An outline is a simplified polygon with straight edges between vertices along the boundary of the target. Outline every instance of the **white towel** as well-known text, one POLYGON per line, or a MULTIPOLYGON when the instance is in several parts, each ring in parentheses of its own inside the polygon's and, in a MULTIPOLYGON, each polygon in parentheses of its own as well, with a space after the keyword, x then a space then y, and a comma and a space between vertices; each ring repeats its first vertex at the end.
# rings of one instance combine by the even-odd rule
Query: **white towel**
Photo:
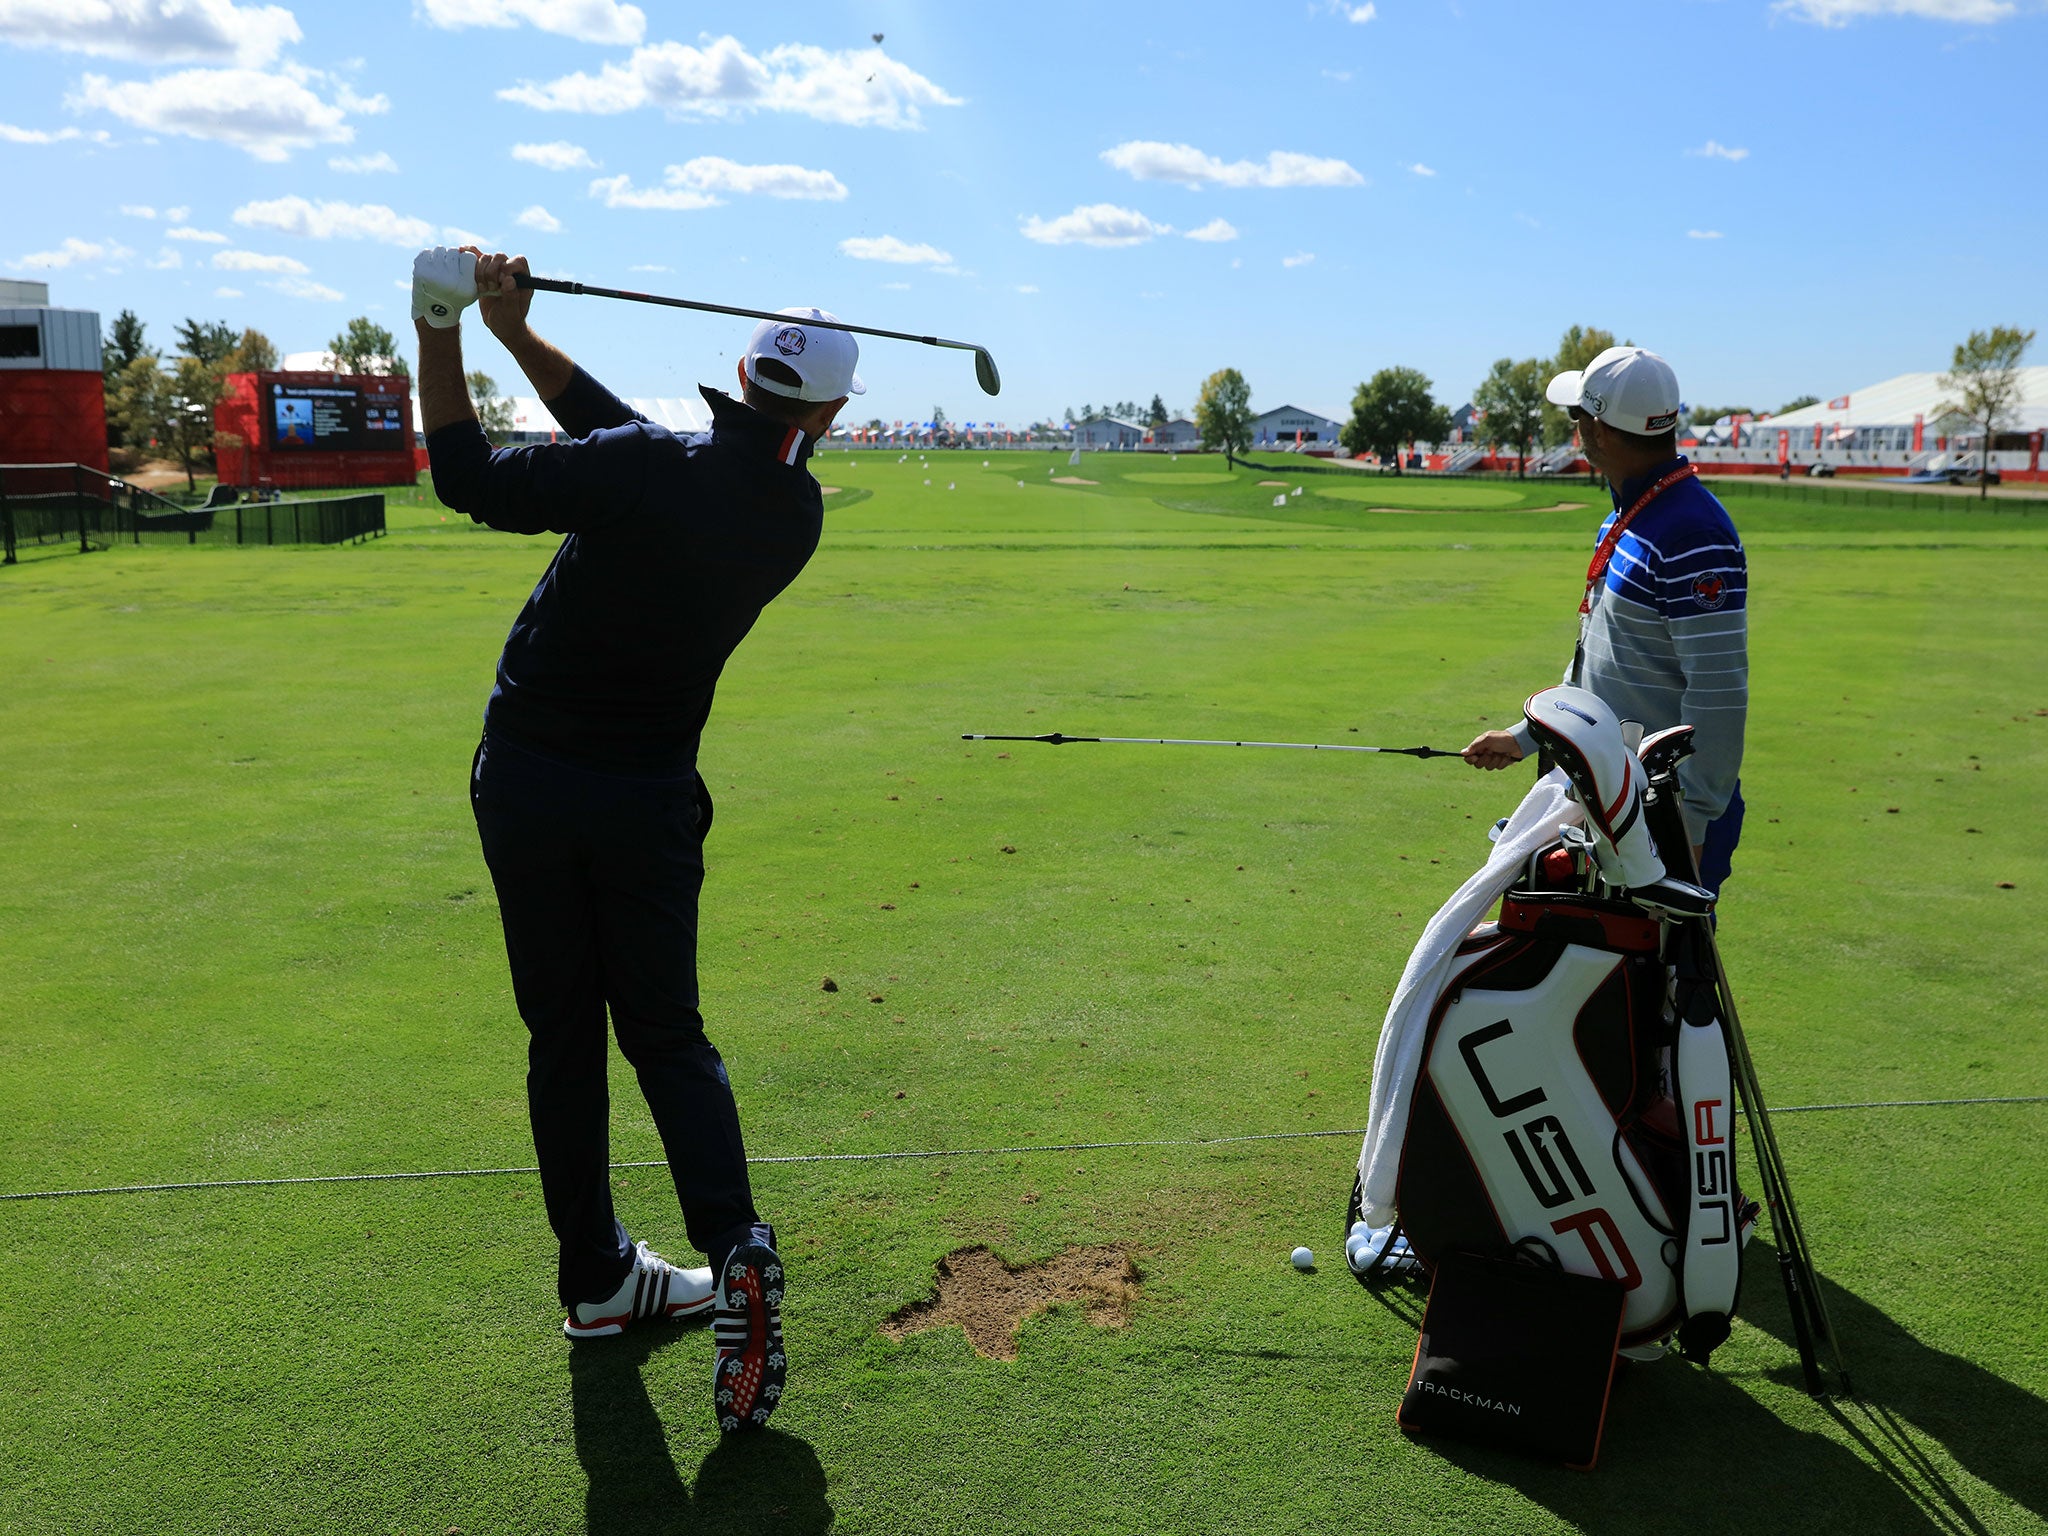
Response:
POLYGON ((1452 968, 1458 946, 1488 910, 1514 884, 1529 856, 1557 838, 1563 827, 1582 821, 1582 809, 1568 797, 1569 784, 1561 770, 1554 769, 1533 787, 1502 830, 1485 865, 1467 880, 1432 918, 1412 952, 1383 1022, 1375 1057, 1367 1127, 1359 1163, 1363 1219, 1376 1227, 1392 1222, 1401 1154, 1430 1015, 1452 968))

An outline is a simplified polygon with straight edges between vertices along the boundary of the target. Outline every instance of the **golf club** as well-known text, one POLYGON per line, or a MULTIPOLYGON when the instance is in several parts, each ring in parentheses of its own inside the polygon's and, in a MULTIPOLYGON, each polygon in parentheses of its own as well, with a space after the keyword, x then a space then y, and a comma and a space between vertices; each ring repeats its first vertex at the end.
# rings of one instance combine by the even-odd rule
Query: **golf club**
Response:
POLYGON ((1143 744, 1242 747, 1403 755, 1420 758, 1454 758, 1463 756, 1457 751, 1427 747, 1396 747, 1255 741, 1154 738, 1092 737, 1073 736, 1056 732, 1038 735, 963 734, 961 740, 986 741, 1029 741, 1057 745, 1073 743, 1143 744))
MULTIPOLYGON (((517 273, 514 278, 519 289, 615 299, 762 320, 786 320, 791 317, 771 312, 602 287, 517 273)), ((985 393, 993 397, 1000 393, 1000 379, 996 364, 987 350, 971 343, 855 325, 842 322, 805 319, 803 324, 863 335, 911 342, 941 348, 973 352, 977 381, 985 393)))

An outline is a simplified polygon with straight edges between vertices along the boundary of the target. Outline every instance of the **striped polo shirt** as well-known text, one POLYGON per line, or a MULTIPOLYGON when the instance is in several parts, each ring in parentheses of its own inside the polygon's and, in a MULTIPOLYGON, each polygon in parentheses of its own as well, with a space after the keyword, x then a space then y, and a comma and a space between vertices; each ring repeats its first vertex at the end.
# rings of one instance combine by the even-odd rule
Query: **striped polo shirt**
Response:
MULTIPOLYGON (((1584 623, 1581 676, 1565 678, 1597 694, 1623 718, 1641 722, 1647 735, 1680 723, 1694 725, 1696 752, 1680 766, 1685 818, 1693 842, 1702 842, 1706 826, 1725 811, 1736 785, 1743 749, 1748 697, 1746 558, 1739 537, 1725 509, 1697 476, 1673 484, 1637 515, 1622 535, 1584 623)), ((1602 537, 1620 511, 1685 460, 1680 456, 1624 483, 1614 495, 1615 508, 1601 526, 1602 537)))

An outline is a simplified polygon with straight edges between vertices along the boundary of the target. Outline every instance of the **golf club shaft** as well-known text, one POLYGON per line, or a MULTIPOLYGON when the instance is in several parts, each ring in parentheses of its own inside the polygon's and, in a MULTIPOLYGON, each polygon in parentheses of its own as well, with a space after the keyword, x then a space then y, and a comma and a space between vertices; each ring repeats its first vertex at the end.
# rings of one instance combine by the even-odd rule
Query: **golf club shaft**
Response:
MULTIPOLYGON (((1779 1245, 1796 1332, 1804 1338, 1807 1322, 1826 1344, 1841 1393, 1853 1397, 1854 1390, 1811 1256, 1745 1034, 1740 1023, 1728 977, 1711 923, 1702 922, 1698 929, 1712 964, 1721 1017, 1726 1025, 1736 1069, 1735 1083, 1750 1125, 1751 1139, 1779 1245)), ((1811 1359, 1806 1360, 1810 1392, 1821 1395, 1811 1359)), ((1810 1344, 1801 1353, 1810 1354, 1810 1344)))
MULTIPOLYGON (((623 300, 761 320, 792 320, 796 317, 773 312, 602 287, 523 274, 515 274, 516 285, 521 289, 623 300)), ((833 329, 863 335, 911 342, 930 346, 983 353, 984 349, 972 343, 805 317, 801 322, 805 326, 833 329)))
POLYGON ((1243 747, 1338 752, 1403 755, 1421 758, 1462 756, 1460 752, 1424 746, 1403 748, 1355 745, 1228 740, 1158 738, 1090 737, 1073 736, 1055 732, 1039 735, 962 734, 961 740, 992 741, 1030 741, 1057 745, 1073 743, 1135 744, 1243 747))

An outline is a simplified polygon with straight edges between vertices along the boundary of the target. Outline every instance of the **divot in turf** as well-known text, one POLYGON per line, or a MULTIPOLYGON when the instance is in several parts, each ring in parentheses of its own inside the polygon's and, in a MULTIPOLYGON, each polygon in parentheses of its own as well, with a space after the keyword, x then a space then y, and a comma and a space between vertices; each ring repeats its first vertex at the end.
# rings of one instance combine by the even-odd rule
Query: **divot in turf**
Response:
POLYGON ((976 1353, 986 1358, 1014 1360, 1018 1353, 1017 1335, 1025 1321, 1062 1303, 1079 1302, 1088 1320, 1098 1328, 1127 1325, 1143 1278, 1126 1249, 1112 1246, 1073 1248, 1033 1265, 1011 1266, 985 1246, 977 1245, 950 1253, 938 1262, 934 1298, 905 1306, 882 1323, 880 1332, 895 1343, 924 1330, 959 1325, 976 1353))

